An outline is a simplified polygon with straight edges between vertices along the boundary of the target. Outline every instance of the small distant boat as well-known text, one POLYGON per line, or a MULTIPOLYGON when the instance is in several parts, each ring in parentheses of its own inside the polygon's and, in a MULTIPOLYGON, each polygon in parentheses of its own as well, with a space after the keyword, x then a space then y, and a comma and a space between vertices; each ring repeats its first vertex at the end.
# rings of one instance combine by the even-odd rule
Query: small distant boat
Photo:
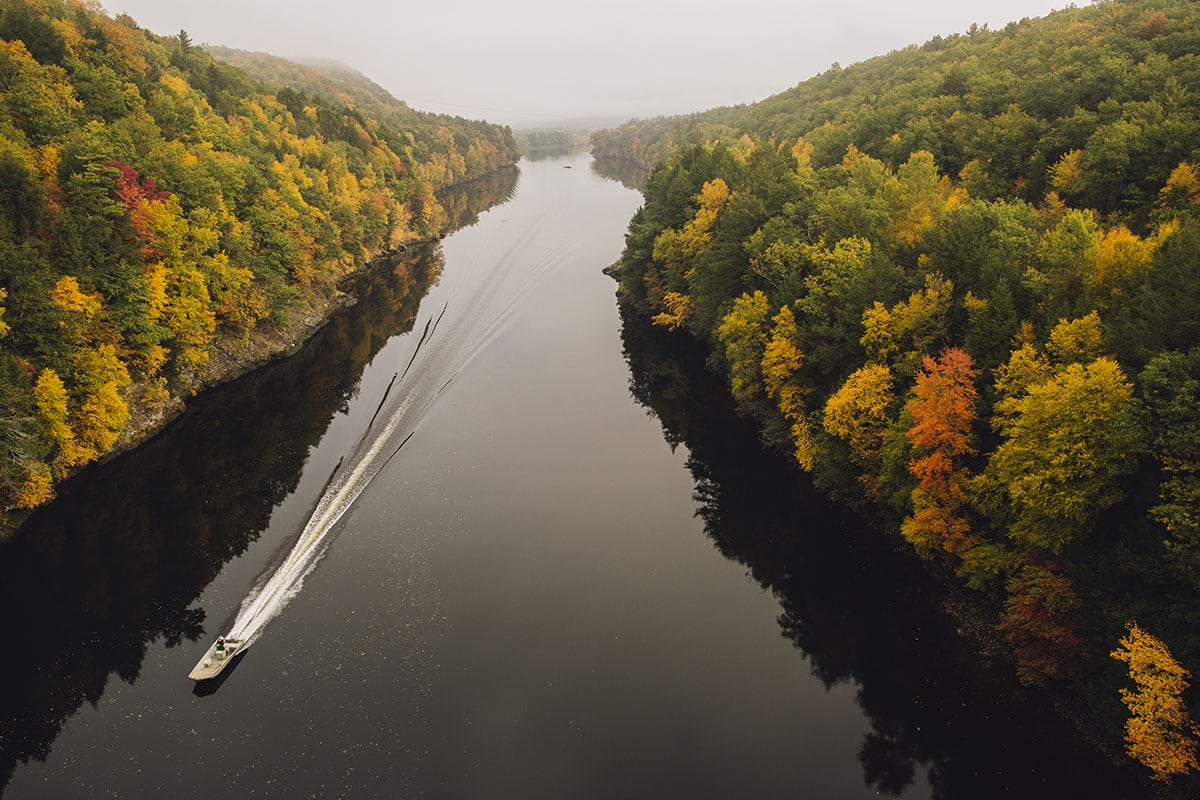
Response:
POLYGON ((216 641, 208 650, 189 674, 189 678, 199 681, 211 679, 215 677, 233 661, 235 656, 240 652, 245 644, 244 640, 231 637, 221 636, 216 641))

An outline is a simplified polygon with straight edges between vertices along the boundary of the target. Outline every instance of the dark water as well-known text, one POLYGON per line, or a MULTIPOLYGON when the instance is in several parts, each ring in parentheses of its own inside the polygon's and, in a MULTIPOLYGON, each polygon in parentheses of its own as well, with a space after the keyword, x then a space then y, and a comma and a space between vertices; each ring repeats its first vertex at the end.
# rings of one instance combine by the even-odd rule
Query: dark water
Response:
MULTIPOLYGON (((364 279, 361 303, 335 319, 301 355, 202 397, 169 432, 134 454, 86 473, 0 552, 0 599, 11 656, 0 667, 0 781, 11 798, 173 797, 858 798, 884 793, 921 798, 1137 796, 1131 788, 1005 678, 969 656, 930 583, 859 524, 812 493, 735 417, 695 351, 619 315, 603 267, 615 260, 639 195, 593 172, 588 155, 523 163, 514 196, 431 252, 410 252, 364 279), (314 509, 329 506, 340 485, 358 494, 327 532, 313 569, 219 686, 199 695, 185 676, 215 635, 229 629, 245 597, 288 556, 314 509)), ((510 173, 447 202, 463 222, 512 190, 510 173)))

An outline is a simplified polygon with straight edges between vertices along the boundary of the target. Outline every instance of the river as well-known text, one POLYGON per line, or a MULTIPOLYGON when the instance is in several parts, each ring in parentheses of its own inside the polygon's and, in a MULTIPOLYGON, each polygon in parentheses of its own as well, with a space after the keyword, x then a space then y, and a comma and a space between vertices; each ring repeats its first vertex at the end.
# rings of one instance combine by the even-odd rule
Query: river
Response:
POLYGON ((821 499, 736 416, 694 347, 620 315, 605 267, 616 259, 640 195, 594 172, 590 155, 577 153, 524 163, 445 202, 464 226, 436 248, 415 248, 362 278, 357 305, 338 314, 299 355, 196 398, 185 415, 146 447, 84 473, 0 549, 0 600, 8 615, 0 697, 0 790, 6 798, 198 797, 334 798, 863 798, 886 794, 916 798, 1135 796, 1138 791, 1012 681, 1006 668, 982 662, 956 634, 937 586, 860 522, 821 499), (291 576, 253 618, 254 644, 218 684, 195 690, 186 675, 216 635, 229 630, 282 566, 291 576))

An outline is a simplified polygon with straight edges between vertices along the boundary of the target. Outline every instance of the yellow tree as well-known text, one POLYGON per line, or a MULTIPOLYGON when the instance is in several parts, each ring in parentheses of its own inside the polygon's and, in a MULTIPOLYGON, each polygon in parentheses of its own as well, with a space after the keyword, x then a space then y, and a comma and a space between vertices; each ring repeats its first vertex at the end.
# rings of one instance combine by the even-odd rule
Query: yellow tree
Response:
POLYGON ((886 365, 868 364, 851 374, 843 384, 828 400, 824 408, 823 426, 827 433, 845 441, 863 466, 862 482, 872 497, 878 493, 878 474, 885 431, 890 423, 889 411, 894 399, 892 371, 886 365))
POLYGON ((51 367, 42 370, 34 386, 34 402, 39 416, 51 439, 61 446, 75 438, 68 421, 68 396, 64 383, 56 372, 51 367))
POLYGON ((187 249, 183 256, 186 261, 194 264, 203 274, 217 320, 248 330, 269 314, 267 300, 261 288, 253 284, 254 275, 249 268, 232 263, 222 243, 225 236, 248 237, 245 227, 222 203, 215 211, 204 208, 193 209, 188 215, 188 236, 187 249))
POLYGON ((75 393, 80 401, 73 415, 73 427, 79 447, 77 463, 81 464, 95 459, 114 445, 128 420, 128 407, 120 392, 132 383, 128 371, 112 344, 101 344, 95 347, 79 347, 75 357, 76 380, 75 393))
POLYGON ((1099 315, 1095 310, 1081 318, 1073 321, 1061 320, 1050 333, 1046 348, 1048 354, 1056 364, 1087 363, 1103 355, 1102 330, 1099 315))
MULTIPOLYGON (((59 447, 59 455, 54 468, 60 472, 78 461, 75 435, 69 423, 68 410, 68 396, 64 383, 53 369, 45 368, 38 376, 33 389, 34 404, 39 420, 49 437, 59 447)), ((51 468, 38 460, 26 464, 27 479, 17 492, 17 506, 21 508, 32 508, 50 499, 53 494, 51 468)))
POLYGON ((1129 282, 1149 270, 1151 260, 1158 243, 1154 237, 1143 239, 1124 226, 1118 226, 1103 233, 1097 243, 1096 260, 1093 273, 1087 276, 1089 283, 1094 283, 1099 291, 1097 296, 1107 304, 1121 301, 1116 297, 1129 282))
MULTIPOLYGON (((189 247, 193 232, 184 216, 179 200, 173 196, 168 198, 138 198, 131 207, 131 218, 143 244, 143 254, 146 259, 145 277, 150 300, 147 318, 169 331, 169 341, 176 367, 180 372, 189 373, 207 361, 209 346, 216 330, 216 317, 202 266, 220 262, 204 261, 198 246, 189 247)), ((143 365, 148 376, 152 376, 162 364, 163 349, 154 344, 143 356, 143 365)), ((197 231, 207 235, 208 244, 216 245, 218 238, 209 232, 197 231)))
POLYGON ((1194 165, 1182 161, 1172 172, 1160 193, 1155 206, 1155 217, 1164 220, 1172 219, 1186 211, 1200 209, 1200 175, 1194 165))
POLYGON ((899 373, 910 374, 916 371, 922 359, 946 334, 949 313, 953 304, 953 283, 938 273, 926 274, 924 288, 911 294, 907 301, 898 302, 890 310, 877 301, 862 314, 863 333, 860 342, 872 360, 894 365, 899 373))
POLYGON ((768 397, 775 401, 782 416, 790 423, 795 456, 803 469, 811 471, 814 465, 814 449, 812 434, 804 404, 804 397, 808 390, 796 381, 796 375, 803 362, 803 354, 797 345, 798 331, 794 315, 789 306, 783 306, 772 320, 772 328, 765 347, 761 366, 763 379, 768 397))
POLYGON ((716 178, 705 183, 697 197, 699 208, 693 220, 684 227, 682 234, 685 253, 693 256, 711 247, 712 241, 711 231, 719 212, 730 198, 731 194, 728 186, 722 178, 716 178))
POLYGON ((1023 546, 1045 548, 1057 553, 1089 529, 1096 514, 1121 498, 1116 479, 1130 468, 1141 437, 1134 412, 1131 385, 1115 361, 1101 357, 1087 365, 1071 364, 1051 381, 1036 385, 1009 407, 1016 413, 999 418, 999 430, 1006 438, 992 456, 989 467, 1005 487, 1017 513, 1010 535, 1023 546))
POLYGON ((683 293, 672 291, 665 291, 662 297, 662 304, 664 311, 651 317, 653 324, 664 326, 671 330, 678 329, 686 324, 691 315, 691 297, 683 293))
POLYGON ((50 500, 54 495, 52 478, 50 469, 45 463, 34 461, 26 465, 26 478, 17 491, 15 499, 16 508, 27 509, 32 509, 50 500))
POLYGON ((1060 194, 1070 196, 1078 193, 1081 187, 1083 178, 1083 170, 1080 164, 1081 150, 1075 149, 1063 155, 1057 163, 1051 168, 1051 185, 1060 194))
POLYGON ((730 197, 730 190, 722 179, 716 178, 705 183, 696 197, 699 207, 694 217, 679 231, 668 227, 655 239, 652 258, 661 265, 665 281, 662 303, 664 311, 653 318, 653 323, 674 329, 685 325, 691 314, 691 297, 678 290, 686 287, 685 276, 689 273, 695 258, 712 247, 712 228, 718 214, 730 197))
POLYGON ((722 321, 717 331, 718 338, 723 346, 729 372, 732 394, 739 403, 749 403, 760 398, 763 388, 761 368, 767 340, 767 322, 770 315, 767 296, 758 290, 752 295, 744 294, 735 301, 732 310, 722 321))
POLYGON ((81 292, 77 279, 64 275, 49 292, 51 301, 65 312, 62 322, 75 346, 70 358, 70 386, 66 385, 52 368, 43 370, 35 387, 35 403, 52 439, 60 448, 53 467, 56 477, 62 477, 73 467, 90 462, 112 447, 128 420, 128 407, 120 394, 131 382, 129 372, 113 343, 94 341, 98 332, 89 324, 101 313, 102 305, 99 295, 81 292))
POLYGON ((1200 730, 1188 714, 1181 696, 1189 684, 1190 673, 1171 654, 1165 643, 1143 630, 1134 621, 1127 625, 1127 635, 1119 640, 1120 647, 1111 652, 1111 657, 1127 664, 1135 689, 1121 688, 1120 695, 1130 714, 1125 726, 1126 749, 1129 755, 1148 767, 1156 780, 1169 782, 1174 776, 1188 773, 1198 768, 1196 753, 1200 730))
POLYGON ((1134 457, 1142 446, 1142 434, 1133 400, 1133 387, 1115 360, 1096 355, 1100 344, 1099 316, 1090 314, 1078 320, 1061 322, 1051 333, 1045 356, 1029 342, 1014 350, 1009 361, 995 371, 995 385, 1001 398, 996 403, 993 424, 1005 439, 990 457, 986 481, 996 481, 1010 499, 1014 516, 1009 536, 1023 548, 1044 548, 1060 555, 1066 546, 1089 531, 1098 513, 1122 497, 1117 479, 1134 465, 1134 457))
POLYGON ((911 248, 918 246, 924 234, 935 226, 945 213, 965 203, 967 199, 966 191, 955 187, 949 179, 939 174, 933 155, 927 151, 916 151, 897 169, 895 177, 888 186, 893 212, 890 236, 901 246, 911 248))

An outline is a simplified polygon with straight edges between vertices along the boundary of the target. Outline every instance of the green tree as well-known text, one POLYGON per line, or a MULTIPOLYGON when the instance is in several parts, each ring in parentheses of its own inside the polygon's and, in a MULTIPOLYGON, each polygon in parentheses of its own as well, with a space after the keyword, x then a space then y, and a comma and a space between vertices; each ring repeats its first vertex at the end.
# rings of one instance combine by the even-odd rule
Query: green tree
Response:
POLYGON ((1165 545, 1169 562, 1193 586, 1200 591, 1200 349, 1189 353, 1165 352, 1154 357, 1138 377, 1142 395, 1149 414, 1150 450, 1161 465, 1163 476, 1159 489, 1159 504, 1150 508, 1150 515, 1167 529, 1165 545))
POLYGON ((0 108, 6 117, 36 145, 42 145, 52 142, 72 129, 76 123, 76 115, 82 108, 65 71, 60 66, 40 64, 32 57, 22 41, 0 42, 0 84, 6 88, 0 99, 0 108))
POLYGON ((904 285, 904 277, 893 263, 862 237, 839 240, 832 249, 819 245, 805 246, 805 257, 813 265, 812 272, 803 279, 804 291, 794 305, 803 316, 808 363, 816 374, 831 382, 852 370, 862 357, 858 342, 861 333, 863 312, 875 302, 884 302, 896 297, 898 288, 904 285))
POLYGON ((1004 398, 1003 414, 997 418, 997 426, 1004 439, 989 461, 989 471, 1005 490, 1017 514, 1009 535, 1022 547, 1043 548, 1058 553, 1089 530, 1097 514, 1120 499, 1117 477, 1131 470, 1141 443, 1141 433, 1133 412, 1133 388, 1116 362, 1104 356, 1087 364, 1072 363, 1051 379, 1030 385, 1025 394, 1004 398))

